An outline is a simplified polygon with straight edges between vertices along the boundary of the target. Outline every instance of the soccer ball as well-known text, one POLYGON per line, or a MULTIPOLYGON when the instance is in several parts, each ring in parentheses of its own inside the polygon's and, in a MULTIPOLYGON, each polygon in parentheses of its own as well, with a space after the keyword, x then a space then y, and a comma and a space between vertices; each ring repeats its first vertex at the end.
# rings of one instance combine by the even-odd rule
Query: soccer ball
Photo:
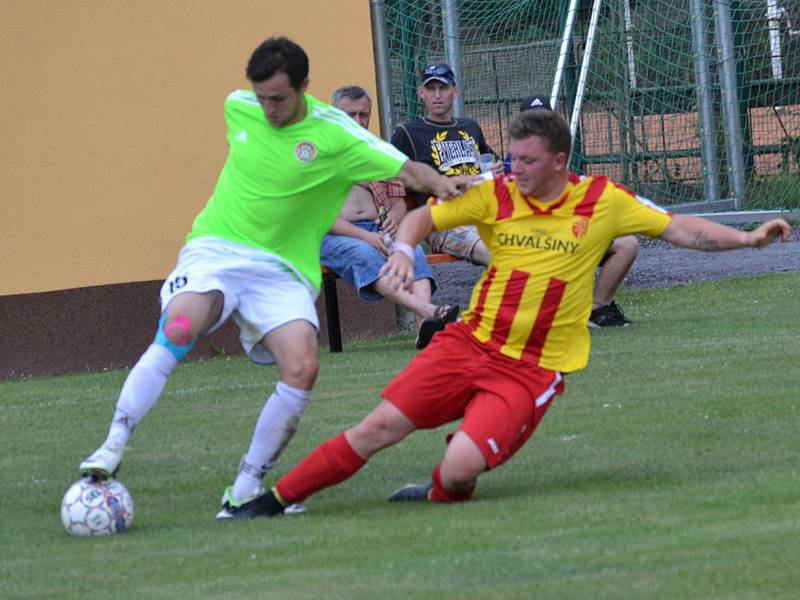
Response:
POLYGON ((62 500, 61 507, 61 520, 67 532, 74 535, 83 536, 107 535, 125 532, 132 523, 134 510, 133 499, 123 484, 116 480, 98 480, 92 477, 84 477, 75 482, 67 491, 62 500))

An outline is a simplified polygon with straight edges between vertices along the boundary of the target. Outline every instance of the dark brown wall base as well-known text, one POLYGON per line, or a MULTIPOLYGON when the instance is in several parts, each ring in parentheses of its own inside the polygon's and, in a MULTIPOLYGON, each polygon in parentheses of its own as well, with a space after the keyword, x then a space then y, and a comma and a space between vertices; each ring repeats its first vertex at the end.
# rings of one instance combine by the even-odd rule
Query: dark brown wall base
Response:
MULTIPOLYGON (((0 296, 0 380, 127 367, 132 366, 154 337, 159 314, 159 293, 161 281, 145 282, 92 287, 43 293, 0 296)), ((393 303, 383 301, 367 303, 358 298, 352 287, 337 280, 341 326, 345 349, 348 340, 387 336, 395 331, 395 312, 393 303)), ((229 321, 211 336, 199 342, 186 359, 242 354, 235 323, 229 321)), ((321 294, 317 304, 321 327, 320 342, 322 346, 328 346, 324 299, 321 294)))

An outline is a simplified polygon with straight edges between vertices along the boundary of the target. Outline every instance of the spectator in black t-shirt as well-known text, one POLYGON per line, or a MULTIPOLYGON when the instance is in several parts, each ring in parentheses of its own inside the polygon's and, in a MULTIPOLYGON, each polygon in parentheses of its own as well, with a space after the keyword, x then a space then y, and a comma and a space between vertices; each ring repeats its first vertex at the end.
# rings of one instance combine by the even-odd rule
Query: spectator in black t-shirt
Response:
MULTIPOLYGON (((427 116, 406 122, 397 127, 391 138, 391 143, 411 158, 430 165, 446 176, 479 174, 478 155, 495 153, 486 142, 480 125, 469 118, 453 118, 453 103, 459 92, 452 69, 446 64, 428 65, 423 71, 417 92, 427 107, 427 116)), ((475 227, 469 226, 443 231, 434 231, 427 239, 432 251, 446 253, 479 265, 487 265, 490 257, 488 249, 479 236, 475 227)), ((415 193, 414 200, 417 206, 425 205, 428 195, 415 193)), ((494 174, 503 174, 503 162, 498 160, 493 165, 494 174)))

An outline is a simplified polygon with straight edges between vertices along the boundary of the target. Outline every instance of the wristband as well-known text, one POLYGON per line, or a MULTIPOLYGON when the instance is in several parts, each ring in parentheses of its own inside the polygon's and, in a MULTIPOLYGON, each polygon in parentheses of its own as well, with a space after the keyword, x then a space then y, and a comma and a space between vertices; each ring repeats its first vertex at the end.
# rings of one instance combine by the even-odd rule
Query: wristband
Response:
POLYGON ((413 265, 414 261, 414 249, 408 244, 402 242, 398 242, 394 241, 390 248, 390 254, 401 253, 405 255, 411 262, 413 265))

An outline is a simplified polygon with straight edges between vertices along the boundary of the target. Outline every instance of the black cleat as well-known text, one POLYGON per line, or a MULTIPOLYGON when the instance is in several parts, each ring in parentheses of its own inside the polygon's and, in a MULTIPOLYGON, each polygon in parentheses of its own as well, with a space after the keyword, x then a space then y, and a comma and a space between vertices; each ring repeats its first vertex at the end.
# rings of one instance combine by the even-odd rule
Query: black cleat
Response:
POLYGON ((429 501, 429 494, 432 488, 432 482, 428 482, 427 484, 417 485, 413 484, 409 484, 398 490, 389 497, 388 501, 392 502, 405 501, 429 501))
POLYGON ((592 310, 590 317, 587 324, 589 328, 596 328, 620 326, 627 326, 632 322, 627 319, 618 304, 614 300, 610 304, 602 306, 592 310))
POLYGON ((271 490, 259 495, 254 496, 242 502, 236 502, 231 495, 232 488, 228 487, 224 492, 221 509, 214 518, 219 521, 225 521, 237 519, 247 519, 265 516, 270 517, 282 514, 300 514, 305 512, 305 507, 301 504, 294 504, 284 507, 271 490))

